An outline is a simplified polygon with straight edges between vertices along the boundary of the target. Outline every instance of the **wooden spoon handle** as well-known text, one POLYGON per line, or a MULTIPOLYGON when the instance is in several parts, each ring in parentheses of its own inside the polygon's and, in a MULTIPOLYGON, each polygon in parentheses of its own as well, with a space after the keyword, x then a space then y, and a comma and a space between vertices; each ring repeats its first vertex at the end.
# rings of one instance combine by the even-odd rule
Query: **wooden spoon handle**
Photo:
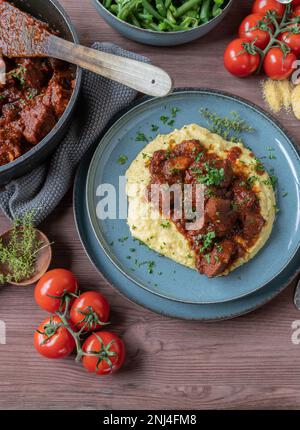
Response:
POLYGON ((76 44, 70 42, 55 36, 48 37, 47 51, 48 55, 57 58, 76 64, 83 68, 91 71, 130 87, 148 95, 162 97, 167 95, 172 91, 173 85, 171 77, 163 70, 155 66, 115 55, 102 52, 76 44))

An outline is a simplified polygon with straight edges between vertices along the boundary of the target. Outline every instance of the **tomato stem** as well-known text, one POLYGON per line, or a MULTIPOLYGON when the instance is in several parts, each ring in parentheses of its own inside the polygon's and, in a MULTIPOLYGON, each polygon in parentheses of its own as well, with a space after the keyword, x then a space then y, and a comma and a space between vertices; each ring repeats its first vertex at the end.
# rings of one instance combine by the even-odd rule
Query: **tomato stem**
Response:
MULTIPOLYGON (((114 352, 110 352, 109 350, 111 343, 105 347, 101 339, 97 336, 96 336, 99 341, 101 345, 101 350, 98 352, 84 352, 82 348, 82 343, 81 336, 89 321, 87 321, 83 327, 77 332, 73 330, 69 322, 69 314, 71 299, 71 295, 67 294, 63 297, 65 308, 63 312, 60 310, 55 313, 61 319, 63 326, 67 329, 74 339, 76 346, 76 362, 79 362, 83 356, 91 356, 98 357, 97 368, 102 360, 105 360, 110 367, 112 366, 111 361, 109 357, 114 356, 117 354, 114 352)), ((101 323, 101 325, 105 325, 110 323, 101 323)))
MULTIPOLYGON (((299 17, 291 18, 291 4, 287 4, 285 8, 285 12, 279 24, 277 18, 275 11, 269 11, 265 14, 264 19, 263 26, 266 21, 274 25, 274 31, 268 27, 270 29, 266 30, 270 33, 270 40, 264 51, 256 46, 254 46, 255 51, 260 55, 260 62, 256 74, 260 73, 265 57, 269 50, 273 47, 277 46, 283 51, 284 55, 284 59, 291 50, 285 43, 278 40, 278 34, 288 31, 300 21, 299 17)), ((262 24, 259 24, 252 29, 262 29, 261 26, 262 24)))

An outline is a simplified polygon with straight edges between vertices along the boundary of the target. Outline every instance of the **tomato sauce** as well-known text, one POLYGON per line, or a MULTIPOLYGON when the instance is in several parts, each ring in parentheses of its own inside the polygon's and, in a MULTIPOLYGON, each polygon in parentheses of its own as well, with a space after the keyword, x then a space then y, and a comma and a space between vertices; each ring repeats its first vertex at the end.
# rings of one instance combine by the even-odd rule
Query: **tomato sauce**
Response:
MULTIPOLYGON (((187 140, 171 148, 154 152, 149 164, 151 179, 147 191, 148 201, 154 201, 151 186, 157 184, 170 186, 176 184, 184 185, 191 184, 193 189, 199 183, 204 185, 204 221, 199 229, 189 230, 186 225, 189 221, 185 215, 178 220, 174 215, 174 206, 170 205, 169 219, 175 224, 177 228, 187 239, 196 255, 196 265, 199 272, 211 277, 219 275, 229 268, 236 260, 244 255, 248 247, 254 244, 265 223, 261 214, 259 201, 256 194, 253 190, 251 182, 243 173, 235 173, 233 168, 235 162, 242 152, 239 147, 235 147, 230 150, 227 159, 222 159, 214 153, 208 152, 198 140, 187 140)), ((162 213, 162 205, 160 199, 158 208, 162 213)), ((196 206, 194 200, 191 205, 196 206)), ((192 200, 196 196, 192 194, 192 200)))

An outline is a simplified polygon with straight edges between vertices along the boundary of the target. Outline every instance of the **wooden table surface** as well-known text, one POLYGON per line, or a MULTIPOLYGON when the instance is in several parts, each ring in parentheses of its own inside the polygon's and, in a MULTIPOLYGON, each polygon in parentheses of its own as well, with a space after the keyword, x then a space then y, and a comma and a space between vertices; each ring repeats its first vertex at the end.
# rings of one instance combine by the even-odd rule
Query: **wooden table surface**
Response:
MULTIPOLYGON (((72 210, 71 192, 41 227, 55 243, 53 267, 63 267, 73 270, 78 277, 81 289, 93 288, 100 291, 106 295, 111 303, 113 328, 124 337, 127 348, 127 361, 123 371, 113 377, 98 378, 85 372, 83 368, 71 359, 52 361, 44 359, 37 354, 32 345, 33 331, 45 315, 34 302, 32 288, 2 287, 0 294, 0 319, 5 321, 7 329, 7 345, 0 345, 0 409, 23 409, 59 409, 76 408, 88 409, 209 408, 300 408, 300 347, 291 342, 292 322, 300 318, 292 303, 294 283, 273 301, 259 310, 234 320, 210 324, 183 321, 165 318, 130 303, 115 292, 91 265, 80 243, 75 229, 72 210)), ((222 54, 227 42, 234 37, 239 23, 249 10, 250 2, 236 0, 233 10, 217 29, 204 38, 184 46, 171 48, 157 48, 140 45, 123 38, 101 20, 89 0, 61 0, 76 26, 82 43, 88 45, 95 41, 112 41, 126 48, 147 56, 156 64, 163 67, 173 75, 176 86, 205 87, 217 88, 235 93, 263 106, 258 78, 237 80, 225 72, 222 63, 222 54)), ((295 139, 299 138, 299 124, 291 115, 281 114, 280 119, 295 139)), ((0 214, 0 230, 4 230, 9 224, 4 216, 0 214)))

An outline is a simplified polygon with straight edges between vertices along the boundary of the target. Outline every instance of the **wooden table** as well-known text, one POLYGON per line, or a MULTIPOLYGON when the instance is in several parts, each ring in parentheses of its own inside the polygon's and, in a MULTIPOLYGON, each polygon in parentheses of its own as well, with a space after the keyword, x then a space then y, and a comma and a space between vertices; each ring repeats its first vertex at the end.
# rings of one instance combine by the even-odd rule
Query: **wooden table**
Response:
MULTIPOLYGON (((92 288, 100 291, 107 296, 112 306, 112 320, 114 329, 122 335, 126 343, 128 359, 124 370, 116 376, 101 379, 87 373, 71 359, 48 361, 37 354, 32 345, 33 331, 46 314, 35 305, 32 288, 3 287, 0 294, 0 319, 5 321, 7 328, 7 345, 0 345, 0 408, 46 409, 69 408, 96 409, 189 408, 300 408, 300 347, 291 342, 292 322, 300 317, 292 303, 294 283, 282 294, 262 309, 235 320, 212 324, 178 321, 162 317, 130 303, 114 291, 91 265, 78 239, 73 220, 71 192, 59 206, 41 227, 55 243, 53 267, 64 267, 73 270, 78 277, 82 289, 92 288)), ((148 56, 154 63, 163 67, 173 75, 176 86, 211 87, 233 92, 263 106, 258 78, 238 80, 228 75, 222 66, 222 54, 227 42, 234 37, 239 23, 249 10, 250 1, 238 1, 224 22, 208 36, 188 45, 174 48, 157 48, 140 45, 123 38, 102 21, 88 0, 61 0, 77 28, 82 43, 88 45, 95 41, 112 41, 126 48, 148 56)), ((299 133, 299 123, 290 115, 284 114, 279 118, 295 139, 299 133)), ((0 215, 0 230, 4 230, 9 224, 5 217, 0 215)))

